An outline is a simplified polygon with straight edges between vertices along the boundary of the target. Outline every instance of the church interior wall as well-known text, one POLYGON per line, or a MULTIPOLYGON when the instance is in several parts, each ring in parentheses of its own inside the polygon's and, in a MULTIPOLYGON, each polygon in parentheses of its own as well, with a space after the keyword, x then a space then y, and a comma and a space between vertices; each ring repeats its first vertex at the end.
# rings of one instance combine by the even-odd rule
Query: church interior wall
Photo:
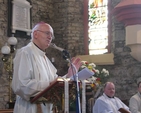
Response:
MULTIPOLYGON (((43 21, 49 23, 54 29, 55 40, 53 40, 53 44, 54 43, 58 46, 68 50, 72 57, 76 56, 77 55, 83 55, 84 53, 84 33, 83 14, 83 0, 31 0, 32 5, 31 20, 32 27, 37 23, 41 21, 43 21)), ((129 99, 136 91, 136 81, 141 75, 141 63, 136 60, 132 57, 131 57, 130 53, 131 49, 126 46, 125 45, 125 28, 123 24, 119 22, 112 16, 112 47, 112 52, 114 55, 114 65, 107 65, 105 66, 109 71, 112 76, 109 80, 114 82, 116 86, 116 95, 123 100, 124 99, 129 99)), ((3 66, 3 63, 0 59, 0 109, 5 109, 6 107, 6 103, 8 102, 9 98, 9 85, 8 74, 5 70, 3 66)), ((7 37, 8 15, 8 9, 7 0, 1 0, 0 3, 0 49, 6 43, 9 37, 7 37)), ((54 57, 55 61, 54 64, 58 70, 58 74, 61 75, 65 74, 67 71, 67 67, 68 63, 62 58, 62 53, 59 51, 52 49, 54 48, 49 48, 46 52, 46 53, 50 60, 54 57)), ((26 45, 30 40, 29 38, 16 37, 18 41, 18 43, 16 46, 17 50, 18 49, 26 45)), ((120 1, 121 0, 112 0, 112 4, 114 8, 120 1)), ((0 53, 0 58, 2 58, 2 53, 0 53)))

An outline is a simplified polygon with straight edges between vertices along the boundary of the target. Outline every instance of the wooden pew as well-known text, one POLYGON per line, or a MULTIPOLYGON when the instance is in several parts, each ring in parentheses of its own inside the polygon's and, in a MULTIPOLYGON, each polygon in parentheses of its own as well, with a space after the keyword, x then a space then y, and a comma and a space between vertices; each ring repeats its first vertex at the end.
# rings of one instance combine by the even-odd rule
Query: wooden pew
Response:
POLYGON ((13 113, 13 109, 2 109, 1 108, 0 113, 13 113))

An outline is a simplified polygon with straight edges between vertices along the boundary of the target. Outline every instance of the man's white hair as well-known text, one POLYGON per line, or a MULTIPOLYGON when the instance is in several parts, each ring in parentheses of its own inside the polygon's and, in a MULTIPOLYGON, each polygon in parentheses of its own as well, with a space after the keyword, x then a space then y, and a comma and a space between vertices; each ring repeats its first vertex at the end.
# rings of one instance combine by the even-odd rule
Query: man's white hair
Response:
POLYGON ((34 31, 38 30, 39 26, 39 24, 37 24, 37 26, 36 24, 32 30, 31 35, 31 42, 33 39, 33 35, 34 31))

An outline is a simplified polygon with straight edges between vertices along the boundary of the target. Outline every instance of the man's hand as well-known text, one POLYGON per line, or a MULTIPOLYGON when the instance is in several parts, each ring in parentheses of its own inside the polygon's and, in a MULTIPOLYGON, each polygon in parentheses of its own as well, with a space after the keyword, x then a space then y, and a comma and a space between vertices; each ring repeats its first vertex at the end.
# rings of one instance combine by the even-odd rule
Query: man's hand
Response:
POLYGON ((79 59, 81 58, 72 58, 71 63, 73 64, 70 64, 70 66, 68 70, 67 76, 65 77, 69 77, 68 78, 72 76, 73 75, 75 75, 78 71, 80 67, 82 64, 81 60, 79 59))

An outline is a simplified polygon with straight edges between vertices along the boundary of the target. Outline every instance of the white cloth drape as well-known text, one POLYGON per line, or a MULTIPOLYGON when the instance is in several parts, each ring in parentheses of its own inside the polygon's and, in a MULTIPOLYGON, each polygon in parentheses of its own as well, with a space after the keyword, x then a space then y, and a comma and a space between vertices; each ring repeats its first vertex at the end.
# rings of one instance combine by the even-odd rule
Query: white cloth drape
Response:
POLYGON ((82 80, 82 113, 86 113, 86 84, 84 80, 82 80))
POLYGON ((64 87, 65 91, 64 89, 65 93, 65 100, 64 98, 65 101, 64 106, 65 110, 64 108, 64 113, 69 113, 69 83, 67 79, 64 79, 65 84, 64 87))
MULTIPOLYGON (((64 79, 64 83, 65 83, 64 87, 65 91, 64 89, 65 93, 65 96, 64 101, 65 101, 64 105, 65 111, 64 113, 69 113, 69 79, 64 79)), ((82 113, 86 113, 86 89, 85 91, 86 84, 84 80, 82 82, 82 101, 81 105, 83 106, 79 107, 82 109, 82 113)))

